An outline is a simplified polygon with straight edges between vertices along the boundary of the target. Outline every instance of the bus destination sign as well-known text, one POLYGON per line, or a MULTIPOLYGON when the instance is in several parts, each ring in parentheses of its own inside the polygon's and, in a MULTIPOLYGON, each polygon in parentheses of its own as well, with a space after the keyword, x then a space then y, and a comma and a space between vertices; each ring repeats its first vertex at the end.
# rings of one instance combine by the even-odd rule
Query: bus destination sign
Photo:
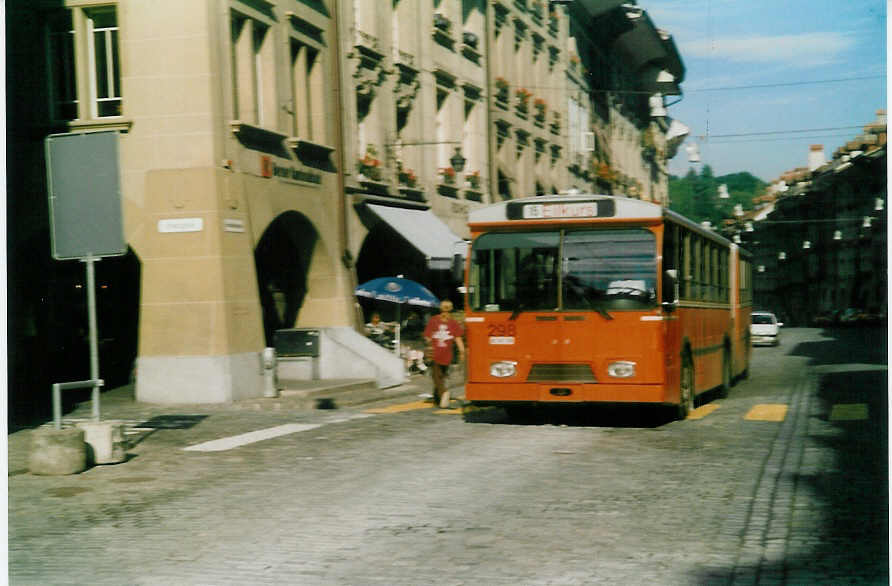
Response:
POLYGON ((614 202, 610 200, 601 200, 566 202, 518 203, 513 205, 509 201, 507 212, 508 219, 521 220, 576 219, 586 218, 609 217, 614 216, 614 202))
POLYGON ((546 204, 528 204, 523 207, 523 219, 529 219, 571 218, 590 217, 597 217, 597 202, 584 202, 586 203, 546 204))

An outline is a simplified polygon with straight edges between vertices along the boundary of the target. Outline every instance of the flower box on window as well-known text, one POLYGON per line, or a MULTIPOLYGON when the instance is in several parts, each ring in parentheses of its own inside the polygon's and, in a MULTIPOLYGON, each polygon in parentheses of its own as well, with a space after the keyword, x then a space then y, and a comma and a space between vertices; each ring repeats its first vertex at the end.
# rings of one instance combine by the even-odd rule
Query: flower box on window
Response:
POLYGON ((519 112, 525 113, 528 111, 529 101, 532 93, 524 88, 520 88, 514 93, 517 99, 517 103, 516 107, 519 112))
POLYGON ((548 27, 549 31, 552 35, 556 35, 558 31, 558 27, 559 15, 557 12, 553 11, 549 13, 549 23, 548 27))
POLYGON ((611 169, 609 165, 603 162, 598 165, 597 174, 598 178, 607 181, 614 181, 618 179, 618 173, 611 169))
POLYGON ((479 189, 481 183, 481 179, 479 171, 472 171, 474 172, 466 173, 465 176, 466 184, 473 189, 479 189))
POLYGON ((418 178, 417 177, 413 170, 406 168, 400 168, 397 175, 399 184, 406 186, 411 188, 416 186, 418 178))
POLYGON ((381 177, 381 173, 380 162, 377 158, 377 151, 375 147, 371 145, 367 147, 365 155, 358 160, 358 168, 360 175, 373 181, 380 181, 381 177))
POLYGON ((534 107, 536 111, 535 116, 535 120, 539 122, 544 122, 545 120, 547 108, 547 104, 543 98, 537 98, 534 102, 534 107))
POLYGON ((560 132, 561 126, 561 120, 560 113, 555 110, 552 114, 552 121, 550 125, 550 129, 552 133, 557 134, 560 132))
POLYGON ((507 102, 508 98, 509 84, 507 80, 501 77, 497 77, 495 80, 496 95, 495 96, 498 101, 503 102, 507 102))
POLYGON ((441 177, 444 184, 451 185, 455 184, 456 178, 456 173, 454 169, 450 165, 450 167, 441 168, 437 171, 441 177))
POLYGON ((541 24, 543 16, 544 9, 542 0, 533 0, 530 6, 531 17, 536 24, 541 24))

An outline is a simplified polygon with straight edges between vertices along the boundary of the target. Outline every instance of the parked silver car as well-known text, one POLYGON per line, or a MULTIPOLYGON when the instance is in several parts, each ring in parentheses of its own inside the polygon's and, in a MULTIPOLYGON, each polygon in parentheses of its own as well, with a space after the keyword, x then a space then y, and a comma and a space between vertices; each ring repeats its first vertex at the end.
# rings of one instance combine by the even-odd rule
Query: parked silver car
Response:
POLYGON ((754 311, 751 315, 751 324, 750 329, 752 345, 763 345, 778 346, 780 343, 780 327, 784 324, 778 321, 776 317, 773 313, 765 311, 754 311))

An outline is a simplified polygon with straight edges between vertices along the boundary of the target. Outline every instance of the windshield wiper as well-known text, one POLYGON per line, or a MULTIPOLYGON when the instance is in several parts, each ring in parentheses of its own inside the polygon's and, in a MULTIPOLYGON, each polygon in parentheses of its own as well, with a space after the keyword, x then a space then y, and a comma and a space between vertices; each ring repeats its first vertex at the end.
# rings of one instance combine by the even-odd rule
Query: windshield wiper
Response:
POLYGON ((596 296, 602 299, 605 293, 603 290, 591 289, 588 294, 583 297, 588 306, 600 315, 607 320, 613 320, 613 317, 599 301, 592 297, 596 296))
POLYGON ((523 304, 522 304, 518 301, 517 301, 511 315, 510 315, 508 319, 511 320, 515 320, 521 312, 523 309, 523 304))
POLYGON ((613 320, 613 318, 605 308, 599 304, 594 303, 590 303, 591 307, 599 314, 607 320, 613 320))

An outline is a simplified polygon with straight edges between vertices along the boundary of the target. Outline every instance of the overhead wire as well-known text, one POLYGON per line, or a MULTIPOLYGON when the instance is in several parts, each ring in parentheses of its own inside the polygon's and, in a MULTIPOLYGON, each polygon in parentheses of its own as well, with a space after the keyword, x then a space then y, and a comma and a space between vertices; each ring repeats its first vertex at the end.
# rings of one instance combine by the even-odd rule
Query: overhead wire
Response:
MULTIPOLYGON (((885 79, 886 75, 867 75, 842 78, 835 78, 812 80, 801 80, 761 84, 754 84, 693 89, 685 88, 685 94, 705 92, 736 91, 751 89, 765 89, 796 86, 856 82, 877 79, 885 79)), ((865 125, 818 128, 795 129, 791 130, 722 134, 718 135, 709 133, 709 106, 707 103, 706 135, 693 137, 716 145, 749 142, 749 140, 712 140, 716 139, 731 139, 777 135, 788 135, 839 130, 861 129, 865 125)), ((645 90, 583 87, 584 91, 591 93, 603 93, 619 95, 654 95, 654 90, 645 90)), ((523 89, 546 91, 566 90, 568 86, 517 84, 502 78, 506 83, 508 91, 523 89)), ((848 135, 792 136, 781 138, 768 138, 752 139, 761 142, 787 140, 805 140, 811 138, 831 138, 849 136, 848 135)), ((584 85, 588 85, 588 78, 593 74, 588 71, 582 74, 584 85)), ((418 70, 436 75, 436 70, 422 68, 418 70)), ((711 32, 711 14, 708 9, 707 25, 711 32)), ((480 96, 493 97, 485 89, 480 96)))
POLYGON ((713 140, 710 136, 710 144, 715 145, 740 144, 755 142, 762 143, 769 142, 800 141, 835 138, 852 138, 852 133, 837 133, 835 134, 824 134, 780 137, 768 138, 751 138, 737 139, 713 140))
POLYGON ((848 130, 861 128, 865 125, 851 125, 853 126, 831 127, 819 128, 786 130, 776 131, 767 131, 746 133, 726 134, 714 134, 710 135, 710 138, 747 137, 752 136, 772 135, 783 134, 803 133, 825 131, 848 130))
POLYGON ((781 87, 833 83, 841 83, 853 81, 863 81, 873 79, 885 79, 886 75, 874 75, 870 76, 863 76, 844 78, 817 80, 808 80, 788 82, 782 82, 767 84, 757 84, 695 89, 686 89, 686 92, 702 92, 725 91, 748 89, 763 89, 781 87))

